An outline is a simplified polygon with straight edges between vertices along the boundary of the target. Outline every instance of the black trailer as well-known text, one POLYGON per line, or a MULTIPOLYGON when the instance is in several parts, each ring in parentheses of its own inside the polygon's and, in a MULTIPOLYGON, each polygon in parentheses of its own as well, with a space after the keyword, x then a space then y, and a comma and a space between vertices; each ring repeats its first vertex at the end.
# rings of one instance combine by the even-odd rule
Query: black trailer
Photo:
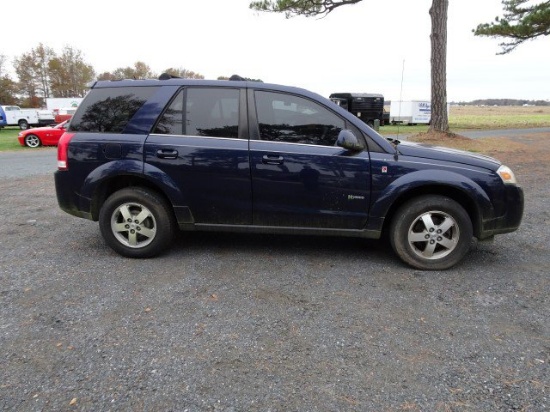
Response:
POLYGON ((347 110, 359 118, 371 127, 373 127, 375 119, 379 120, 381 126, 384 125, 384 96, 380 94, 364 93, 334 93, 329 96, 330 100, 347 110))

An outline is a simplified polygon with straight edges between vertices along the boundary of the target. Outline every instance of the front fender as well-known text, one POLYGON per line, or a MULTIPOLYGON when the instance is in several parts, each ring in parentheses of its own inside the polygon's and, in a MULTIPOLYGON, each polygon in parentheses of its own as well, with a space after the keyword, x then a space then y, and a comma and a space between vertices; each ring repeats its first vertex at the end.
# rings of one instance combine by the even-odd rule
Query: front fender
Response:
POLYGON ((450 171, 442 170, 433 170, 428 169, 424 170, 412 172, 403 175, 393 181, 378 193, 376 200, 372 203, 369 216, 373 222, 382 222, 394 203, 403 199, 413 192, 429 187, 433 189, 433 194, 437 194, 437 187, 456 190, 455 191, 465 198, 472 201, 471 203, 477 208, 478 216, 483 220, 491 218, 494 214, 494 209, 491 200, 483 188, 477 183, 467 176, 450 171))

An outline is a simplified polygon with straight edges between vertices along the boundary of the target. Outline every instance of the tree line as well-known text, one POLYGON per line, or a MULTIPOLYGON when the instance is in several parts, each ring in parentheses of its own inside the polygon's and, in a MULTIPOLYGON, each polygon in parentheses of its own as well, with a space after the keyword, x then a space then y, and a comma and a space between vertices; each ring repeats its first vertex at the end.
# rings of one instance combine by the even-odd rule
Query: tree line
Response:
MULTIPOLYGON (((109 72, 104 72, 97 75, 92 65, 85 61, 81 51, 71 46, 64 47, 61 54, 39 42, 39 45, 28 52, 22 54, 13 60, 13 66, 17 79, 12 79, 7 70, 8 60, 6 56, 0 54, 0 103, 7 105, 18 105, 22 107, 37 108, 45 106, 45 99, 52 97, 84 97, 88 89, 88 84, 94 80, 139 79, 159 77, 146 63, 138 61, 132 66, 117 68, 109 72)), ((187 69, 169 67, 162 72, 175 76, 185 78, 205 79, 203 75, 187 69)))
POLYGON ((477 99, 472 101, 466 102, 451 102, 451 104, 465 105, 486 106, 522 106, 526 105, 531 106, 550 106, 550 100, 537 100, 515 99, 502 99, 494 98, 492 99, 477 99))

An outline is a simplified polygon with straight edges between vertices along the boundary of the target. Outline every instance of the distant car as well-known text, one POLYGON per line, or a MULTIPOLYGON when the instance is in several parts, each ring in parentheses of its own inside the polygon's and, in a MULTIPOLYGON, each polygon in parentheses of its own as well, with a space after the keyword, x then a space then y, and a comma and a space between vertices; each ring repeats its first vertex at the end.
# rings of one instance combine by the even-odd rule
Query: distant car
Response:
POLYGON ((23 146, 34 148, 44 145, 57 145, 60 138, 65 131, 68 121, 65 121, 52 127, 48 127, 34 128, 22 131, 18 135, 18 141, 23 146))

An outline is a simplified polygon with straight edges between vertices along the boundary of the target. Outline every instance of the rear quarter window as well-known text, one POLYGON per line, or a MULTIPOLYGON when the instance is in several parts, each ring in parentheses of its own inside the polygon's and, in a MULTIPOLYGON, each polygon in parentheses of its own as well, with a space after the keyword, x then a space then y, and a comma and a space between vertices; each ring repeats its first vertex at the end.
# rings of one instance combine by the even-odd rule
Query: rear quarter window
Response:
POLYGON ((70 125, 70 131, 94 132, 115 133, 122 133, 128 123, 137 112, 157 89, 157 87, 121 87, 119 88, 110 88, 92 89, 81 104, 76 113, 71 120, 70 125))

